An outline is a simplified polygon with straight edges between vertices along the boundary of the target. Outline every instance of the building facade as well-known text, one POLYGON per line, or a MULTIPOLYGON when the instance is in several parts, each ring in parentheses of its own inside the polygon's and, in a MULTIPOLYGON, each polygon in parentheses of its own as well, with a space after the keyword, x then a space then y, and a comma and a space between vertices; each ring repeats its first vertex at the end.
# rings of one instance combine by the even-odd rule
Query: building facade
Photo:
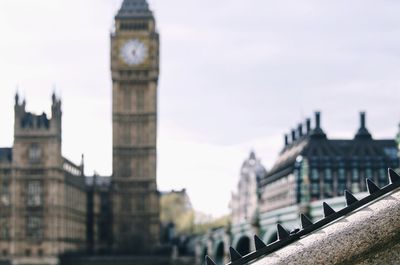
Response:
POLYGON ((265 177, 260 182, 261 195, 260 212, 266 212, 286 206, 299 204, 307 206, 312 201, 339 196, 342 196, 345 189, 355 193, 366 191, 365 178, 371 179, 381 186, 387 185, 387 168, 398 168, 399 162, 397 155, 397 146, 395 140, 379 140, 373 139, 366 126, 365 113, 360 113, 360 125, 353 139, 344 140, 338 139, 328 139, 320 124, 320 115, 318 111, 315 115, 315 128, 311 129, 311 122, 308 118, 305 123, 306 129, 303 133, 303 124, 299 125, 296 130, 292 130, 290 136, 285 135, 285 145, 274 165, 265 177))
POLYGON ((112 194, 114 249, 121 252, 143 252, 152 248, 158 244, 159 238, 159 197, 156 182, 156 155, 157 117, 157 87, 159 72, 159 38, 154 17, 145 0, 124 0, 121 8, 115 18, 115 29, 111 36, 111 64, 113 105, 113 161, 112 194))
POLYGON ((248 222, 253 223, 257 223, 258 207, 259 190, 258 188, 260 180, 265 177, 267 173, 266 169, 256 157, 255 153, 252 151, 248 159, 243 162, 240 172, 240 177, 237 188, 237 191, 232 193, 230 204, 232 222, 232 226, 236 226, 248 222))
POLYGON ((44 114, 38 115, 25 111, 26 104, 25 100, 21 103, 17 94, 15 100, 14 143, 12 147, 0 149, 0 246, 1 258, 13 260, 13 264, 29 264, 40 262, 37 264, 58 264, 57 256, 61 253, 83 251, 86 246, 86 190, 83 173, 83 164, 77 165, 63 157, 61 151, 61 102, 53 93, 52 100, 52 115, 50 119, 44 114))
POLYGON ((111 178, 108 176, 99 176, 95 174, 92 176, 86 176, 85 180, 87 189, 87 232, 86 236, 87 244, 87 254, 107 254, 111 253, 113 236, 112 233, 112 212, 111 205, 112 207, 111 188, 111 178))

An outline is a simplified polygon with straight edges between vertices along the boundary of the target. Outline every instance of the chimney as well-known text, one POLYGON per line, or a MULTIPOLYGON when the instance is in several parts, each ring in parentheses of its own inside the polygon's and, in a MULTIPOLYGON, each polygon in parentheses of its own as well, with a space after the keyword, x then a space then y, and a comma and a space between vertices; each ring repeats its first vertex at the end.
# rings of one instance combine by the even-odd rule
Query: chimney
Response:
POLYGON ((18 106, 19 104, 19 96, 18 92, 16 92, 15 97, 15 105, 18 106))
POLYGON ((372 137, 367 128, 366 127, 366 113, 364 112, 360 112, 360 127, 357 132, 355 136, 356 139, 371 139, 372 137))
POLYGON ((360 128, 366 128, 365 119, 365 114, 366 116, 365 112, 360 112, 360 128))
POLYGON ((303 135, 303 127, 302 126, 304 125, 300 124, 298 126, 298 135, 300 139, 303 135))
POLYGON ((295 142, 296 140, 296 132, 293 128, 292 132, 291 130, 292 142, 295 142))
POLYGON ((308 117, 308 119, 306 119, 306 132, 308 135, 311 131, 311 121, 308 117))
POLYGON ((82 154, 81 157, 81 162, 80 167, 81 171, 81 175, 84 176, 84 154, 82 154))
POLYGON ((317 129, 321 128, 320 123, 320 113, 318 110, 316 113, 315 111, 315 115, 316 129, 317 129))
POLYGON ((315 128, 311 131, 310 135, 315 138, 315 137, 320 138, 326 138, 326 134, 324 132, 321 127, 321 114, 318 110, 316 113, 315 111, 315 128))
POLYGON ((52 104, 55 105, 56 103, 56 98, 55 91, 53 91, 52 95, 51 99, 52 97, 52 104))

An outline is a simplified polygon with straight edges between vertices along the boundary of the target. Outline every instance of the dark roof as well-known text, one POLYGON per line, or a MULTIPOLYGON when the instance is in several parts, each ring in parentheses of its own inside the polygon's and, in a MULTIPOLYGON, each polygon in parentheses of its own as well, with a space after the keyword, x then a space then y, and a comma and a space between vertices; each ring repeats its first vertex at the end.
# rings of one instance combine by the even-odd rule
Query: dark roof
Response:
POLYGON ((35 115, 29 112, 28 112, 24 114, 24 115, 21 119, 21 127, 24 128, 44 128, 48 129, 50 125, 50 120, 48 119, 46 114, 44 113, 40 115, 35 115))
POLYGON ((347 161, 359 159, 368 159, 375 160, 380 159, 383 161, 394 158, 388 149, 396 150, 396 144, 395 140, 375 140, 371 138, 358 138, 350 140, 332 140, 325 138, 315 138, 311 135, 303 138, 292 144, 284 148, 280 154, 274 165, 268 173, 266 179, 270 178, 277 179, 284 176, 293 171, 297 159, 301 156, 301 157, 310 159, 317 158, 334 161, 347 161))
MULTIPOLYGON (((317 113, 317 125, 315 129, 311 130, 306 134, 299 137, 289 144, 286 137, 286 145, 280 153, 278 158, 262 183, 268 183, 285 176, 293 172, 297 159, 301 158, 316 159, 321 159, 332 162, 349 162, 357 160, 385 161, 397 159, 395 150, 397 146, 395 140, 374 140, 365 126, 365 113, 361 113, 361 122, 360 127, 353 139, 340 140, 336 139, 328 139, 319 124, 319 113, 317 113)), ((381 165, 385 167, 390 165, 381 165)))
POLYGON ((97 176, 86 176, 85 181, 87 186, 92 186, 95 184, 97 188, 98 187, 102 187, 106 188, 110 186, 111 184, 111 177, 107 176, 99 176, 95 175, 97 176), (94 182, 95 180, 95 183, 94 182))
POLYGON ((0 148, 0 161, 4 161, 11 162, 12 160, 12 148, 0 148))
POLYGON ((153 16, 148 4, 146 0, 124 0, 121 7, 116 16, 117 19, 132 18, 148 18, 153 16))

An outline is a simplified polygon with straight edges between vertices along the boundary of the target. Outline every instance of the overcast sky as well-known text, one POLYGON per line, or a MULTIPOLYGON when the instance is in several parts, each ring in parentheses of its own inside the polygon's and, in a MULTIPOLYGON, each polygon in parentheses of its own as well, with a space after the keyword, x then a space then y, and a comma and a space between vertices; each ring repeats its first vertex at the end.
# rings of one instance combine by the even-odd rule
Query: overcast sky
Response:
MULTIPOLYGON (((283 143, 283 135, 317 110, 322 110, 322 125, 329 137, 352 138, 358 126, 358 111, 367 110, 367 126, 375 138, 393 138, 397 131, 400 118, 400 1, 390 0, 327 1, 209 0, 151 0, 151 5, 156 17, 161 37, 161 72, 159 85, 158 182, 160 190, 187 188, 193 204, 198 210, 215 215, 227 213, 230 193, 237 185, 241 163, 253 148, 266 167, 270 169, 283 143)), ((11 146, 13 139, 13 98, 17 88, 27 100, 28 110, 38 113, 49 112, 53 88, 63 99, 63 155, 78 163, 82 152, 86 156, 86 174, 93 174, 94 170, 103 175, 110 175, 112 154, 111 135, 111 84, 109 57, 110 40, 109 35, 115 13, 122 0, 0 0, 0 146, 11 146)))

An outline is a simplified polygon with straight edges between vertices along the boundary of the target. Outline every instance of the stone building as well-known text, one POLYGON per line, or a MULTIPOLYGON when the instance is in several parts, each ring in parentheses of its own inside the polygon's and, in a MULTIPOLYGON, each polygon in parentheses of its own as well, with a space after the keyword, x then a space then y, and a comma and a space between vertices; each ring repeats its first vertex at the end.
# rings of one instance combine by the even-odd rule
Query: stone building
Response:
POLYGON ((46 114, 36 115, 25 110, 26 104, 25 100, 21 103, 17 93, 15 100, 14 143, 12 148, 0 148, 0 252, 2 258, 12 259, 14 264, 58 264, 57 256, 61 253, 83 251, 86 246, 86 190, 83 172, 83 163, 78 166, 62 156, 61 149, 61 102, 53 93, 51 119, 46 114))
POLYGON ((112 201, 110 189, 111 189, 111 178, 108 176, 100 176, 95 174, 92 176, 86 176, 87 198, 87 232, 86 236, 87 244, 87 250, 88 254, 108 254, 112 248, 112 216, 111 201, 112 201))
POLYGON ((120 9, 115 18, 115 29, 111 35, 111 65, 113 102, 112 106, 113 116, 113 162, 112 195, 114 249, 118 252, 145 252, 150 250, 159 243, 159 197, 156 182, 156 147, 157 125, 157 87, 159 72, 159 36, 156 29, 155 19, 146 0, 124 0, 120 9))
POLYGON ((115 27, 111 34, 111 49, 110 53, 112 85, 113 172, 111 177, 96 176, 84 177, 83 156, 81 165, 76 165, 62 156, 61 150, 62 140, 61 101, 53 94, 51 119, 44 114, 36 115, 25 110, 25 101, 21 103, 17 94, 15 101, 15 117, 14 146, 9 148, 0 148, 0 264, 5 261, 15 264, 76 264, 76 260, 85 259, 85 254, 113 254, 111 261, 127 257, 119 254, 141 254, 130 256, 132 264, 171 264, 177 260, 169 260, 168 246, 160 246, 160 225, 159 194, 156 183, 157 91, 159 68, 159 37, 154 16, 146 0, 124 0, 115 17, 115 27), (153 254, 165 255, 154 259, 153 254))
POLYGON ((290 205, 301 204, 306 206, 313 201, 331 197, 342 196, 345 189, 355 193, 366 191, 365 178, 371 179, 381 186, 387 184, 386 168, 398 168, 399 162, 397 155, 397 146, 395 140, 379 140, 373 139, 366 126, 365 113, 360 113, 360 125, 353 139, 329 139, 322 128, 320 121, 320 114, 318 111, 315 115, 315 126, 312 130, 310 118, 306 120, 304 132, 302 123, 297 129, 291 131, 291 137, 285 134, 285 145, 274 165, 265 177, 260 182, 261 195, 260 212, 266 212, 290 205))
POLYGON ((257 221, 258 209, 259 185, 259 181, 264 178, 267 173, 266 169, 256 157, 255 153, 252 151, 248 159, 243 162, 240 172, 240 177, 237 188, 237 191, 232 193, 230 204, 232 222, 232 226, 236 226, 242 223, 250 222, 253 223, 257 221))

